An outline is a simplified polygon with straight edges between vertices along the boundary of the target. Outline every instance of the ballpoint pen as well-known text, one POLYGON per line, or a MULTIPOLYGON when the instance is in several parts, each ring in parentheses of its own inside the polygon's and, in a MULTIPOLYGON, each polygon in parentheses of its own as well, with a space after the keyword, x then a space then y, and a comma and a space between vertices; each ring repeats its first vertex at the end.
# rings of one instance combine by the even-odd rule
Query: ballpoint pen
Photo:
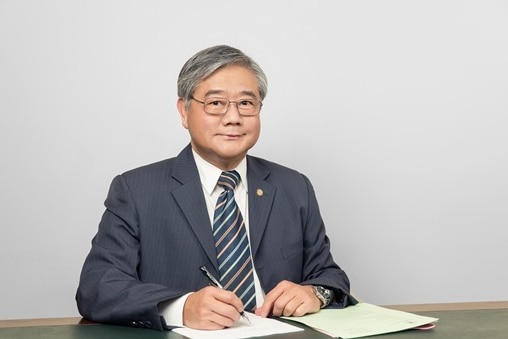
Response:
MULTIPOLYGON (((207 269, 205 266, 201 266, 200 269, 210 281, 213 285, 223 290, 224 290, 223 286, 220 283, 207 269)), ((249 318, 246 316, 244 311, 240 311, 240 316, 246 320, 249 324, 251 323, 249 318)))

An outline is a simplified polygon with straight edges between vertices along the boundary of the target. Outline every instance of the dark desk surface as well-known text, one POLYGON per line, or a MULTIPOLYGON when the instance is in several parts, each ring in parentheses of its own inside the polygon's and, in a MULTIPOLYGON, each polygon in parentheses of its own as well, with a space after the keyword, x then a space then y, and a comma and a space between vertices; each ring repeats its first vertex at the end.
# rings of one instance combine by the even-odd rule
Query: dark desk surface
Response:
MULTIPOLYGON (((488 302, 484 303, 473 303, 389 306, 389 307, 432 317, 436 317, 440 319, 435 329, 426 331, 412 330, 376 336, 381 339, 404 339, 477 338, 508 338, 508 302, 488 302)), ((79 318, 59 318, 57 319, 6 320, 0 320, 0 339, 49 338, 82 339, 94 338, 129 339, 142 338, 146 339, 171 338, 185 338, 176 333, 107 325, 94 324, 84 321, 79 318)), ((310 338, 325 339, 330 337, 295 323, 298 326, 304 327, 305 331, 301 332, 270 336, 270 338, 286 339, 305 339, 310 338)))

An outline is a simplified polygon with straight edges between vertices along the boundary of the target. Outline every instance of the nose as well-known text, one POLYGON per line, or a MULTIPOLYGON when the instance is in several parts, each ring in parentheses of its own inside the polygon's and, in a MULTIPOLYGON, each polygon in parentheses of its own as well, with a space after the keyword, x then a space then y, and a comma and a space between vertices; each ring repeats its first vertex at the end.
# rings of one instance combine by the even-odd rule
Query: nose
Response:
POLYGON ((236 108, 236 112, 240 115, 241 115, 239 109, 239 102, 235 101, 229 101, 228 107, 227 108, 226 113, 227 115, 232 105, 234 105, 236 108))
POLYGON ((230 101, 227 108, 226 112, 223 116, 223 121, 226 123, 239 123, 241 120, 241 115, 238 106, 238 102, 232 101, 230 101), (231 109, 232 104, 234 104, 236 109, 231 109))

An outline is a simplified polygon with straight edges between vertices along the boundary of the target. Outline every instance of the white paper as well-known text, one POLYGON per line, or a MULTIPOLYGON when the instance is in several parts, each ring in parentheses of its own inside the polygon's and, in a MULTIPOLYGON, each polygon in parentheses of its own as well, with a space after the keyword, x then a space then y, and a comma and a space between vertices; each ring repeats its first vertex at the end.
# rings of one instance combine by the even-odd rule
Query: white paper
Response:
POLYGON ((303 331, 303 329, 274 319, 259 317, 252 313, 245 312, 251 323, 250 325, 245 319, 240 318, 233 327, 220 330, 199 330, 187 328, 179 328, 173 329, 173 331, 192 339, 206 339, 210 338, 231 339, 236 339, 270 335, 273 334, 303 331))

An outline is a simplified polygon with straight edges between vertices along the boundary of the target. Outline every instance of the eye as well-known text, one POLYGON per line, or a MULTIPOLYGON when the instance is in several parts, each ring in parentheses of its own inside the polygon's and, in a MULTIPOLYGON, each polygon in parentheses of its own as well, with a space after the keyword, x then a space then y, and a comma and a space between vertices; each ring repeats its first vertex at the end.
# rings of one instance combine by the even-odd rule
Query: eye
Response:
POLYGON ((227 105, 227 101, 226 99, 218 98, 209 98, 211 99, 207 99, 205 103, 206 105, 207 106, 217 108, 224 107, 227 105))
POLYGON ((238 103, 239 106, 245 108, 250 108, 255 106, 255 102, 253 100, 247 99, 242 99, 244 100, 239 100, 238 103))

